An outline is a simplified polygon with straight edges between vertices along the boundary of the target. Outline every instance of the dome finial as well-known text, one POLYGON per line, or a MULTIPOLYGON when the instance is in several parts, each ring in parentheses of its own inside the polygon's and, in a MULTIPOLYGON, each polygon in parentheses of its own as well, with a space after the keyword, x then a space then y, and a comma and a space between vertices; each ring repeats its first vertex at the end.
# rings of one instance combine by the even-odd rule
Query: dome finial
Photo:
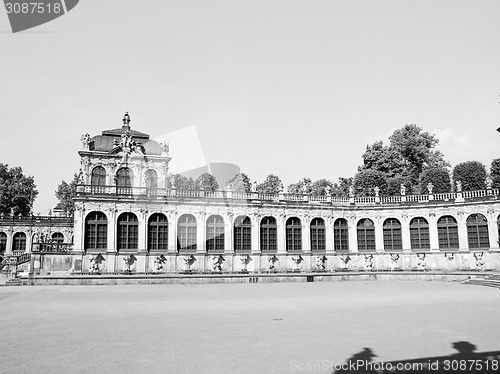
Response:
POLYGON ((123 121, 123 127, 130 127, 129 123, 130 123, 131 119, 130 121, 130 117, 128 113, 129 112, 126 112, 122 121, 123 121))

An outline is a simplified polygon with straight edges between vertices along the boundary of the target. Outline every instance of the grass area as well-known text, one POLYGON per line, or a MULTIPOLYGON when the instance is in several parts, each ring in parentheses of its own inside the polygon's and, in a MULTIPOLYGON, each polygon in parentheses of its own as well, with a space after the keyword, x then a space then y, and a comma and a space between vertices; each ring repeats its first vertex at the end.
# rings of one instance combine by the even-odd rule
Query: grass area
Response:
MULTIPOLYGON (((496 289, 445 282, 405 281, 363 282, 171 285, 4 287, 0 287, 0 373, 164 373, 276 373, 307 372, 306 364, 320 362, 341 363, 368 347, 376 356, 375 361, 404 360, 454 354, 453 342, 466 341, 475 345, 478 351, 498 351, 500 331, 497 315, 500 308, 500 292, 496 289)), ((332 372, 325 369, 312 372, 332 372)))

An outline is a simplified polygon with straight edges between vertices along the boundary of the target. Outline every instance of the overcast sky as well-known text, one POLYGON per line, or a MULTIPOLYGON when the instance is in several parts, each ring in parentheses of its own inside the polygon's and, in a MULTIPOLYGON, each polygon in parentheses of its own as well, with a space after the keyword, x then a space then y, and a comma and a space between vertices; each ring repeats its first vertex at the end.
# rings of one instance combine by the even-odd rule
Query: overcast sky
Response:
POLYGON ((499 157, 500 134, 495 131, 500 124, 500 1, 451 1, 259 0, 174 0, 125 1, 121 0, 82 0, 73 10, 58 19, 28 31, 12 34, 6 12, 0 9, 0 162, 22 167, 26 174, 33 176, 40 192, 33 211, 45 214, 58 203, 53 192, 62 179, 70 180, 79 167, 80 135, 87 132, 95 136, 105 129, 120 127, 123 114, 127 110, 132 118, 131 126, 156 138, 186 127, 196 128, 206 161, 235 163, 253 180, 260 182, 270 173, 278 174, 286 186, 303 177, 336 179, 354 175, 367 144, 386 139, 397 128, 414 123, 440 138, 439 148, 453 165, 466 160, 481 160, 488 168, 492 159, 499 157))

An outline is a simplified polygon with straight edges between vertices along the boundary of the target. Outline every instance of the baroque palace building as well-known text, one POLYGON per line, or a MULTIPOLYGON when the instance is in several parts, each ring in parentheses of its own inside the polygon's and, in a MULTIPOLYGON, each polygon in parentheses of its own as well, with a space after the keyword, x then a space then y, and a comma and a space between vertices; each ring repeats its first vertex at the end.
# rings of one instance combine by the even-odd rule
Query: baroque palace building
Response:
POLYGON ((25 264, 26 271, 34 274, 61 273, 69 274, 215 272, 304 272, 408 270, 500 270, 500 190, 490 188, 483 191, 462 191, 434 194, 430 185, 427 195, 406 195, 403 186, 400 195, 367 197, 295 194, 272 194, 232 191, 230 187, 220 191, 179 190, 167 183, 170 159, 168 144, 159 144, 146 134, 130 129, 130 117, 126 114, 121 128, 103 131, 101 135, 82 137, 80 182, 77 188, 74 217, 0 217, 0 256, 4 256, 4 264, 25 264))

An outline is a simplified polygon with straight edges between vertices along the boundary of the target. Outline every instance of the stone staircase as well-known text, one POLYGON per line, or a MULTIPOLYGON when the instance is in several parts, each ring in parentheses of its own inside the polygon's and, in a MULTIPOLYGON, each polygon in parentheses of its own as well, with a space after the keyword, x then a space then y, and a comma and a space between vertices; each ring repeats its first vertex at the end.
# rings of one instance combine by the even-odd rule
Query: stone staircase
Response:
POLYGON ((471 285, 475 285, 491 287, 498 288, 500 289, 500 274, 495 274, 493 275, 487 275, 483 277, 471 278, 463 282, 462 283, 462 284, 471 285))

